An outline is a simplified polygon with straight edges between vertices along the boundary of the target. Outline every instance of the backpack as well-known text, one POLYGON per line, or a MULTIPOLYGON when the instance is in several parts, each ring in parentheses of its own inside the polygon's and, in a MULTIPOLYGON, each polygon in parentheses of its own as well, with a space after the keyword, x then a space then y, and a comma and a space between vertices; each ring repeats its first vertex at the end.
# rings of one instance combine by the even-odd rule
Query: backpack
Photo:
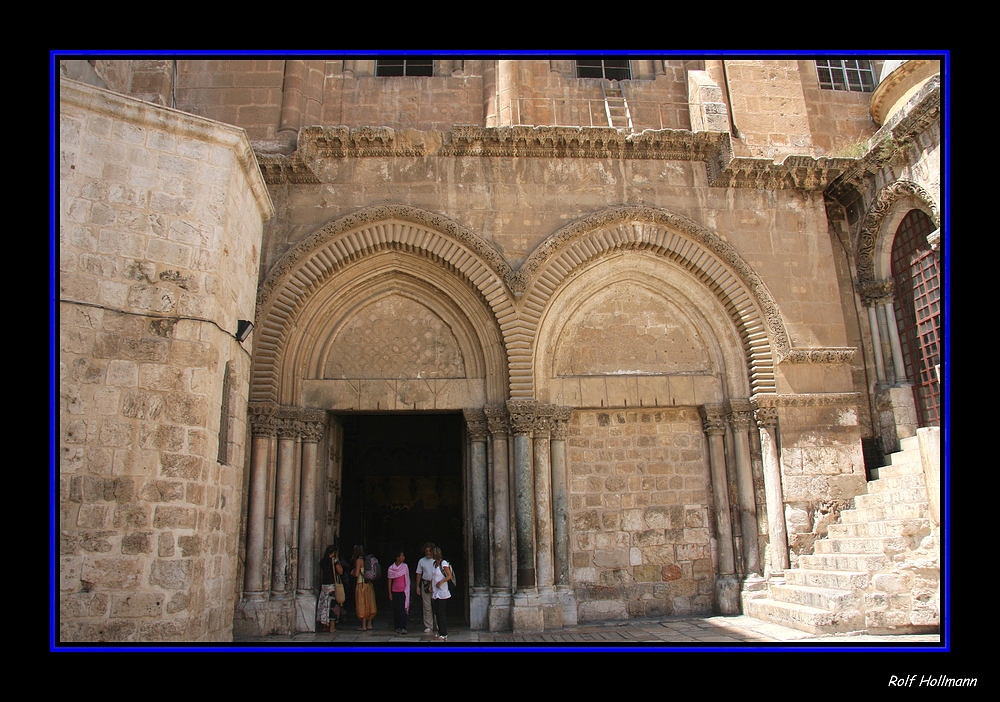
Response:
POLYGON ((376 557, 369 554, 364 557, 363 568, 363 576, 366 582, 372 582, 381 577, 381 567, 376 557))

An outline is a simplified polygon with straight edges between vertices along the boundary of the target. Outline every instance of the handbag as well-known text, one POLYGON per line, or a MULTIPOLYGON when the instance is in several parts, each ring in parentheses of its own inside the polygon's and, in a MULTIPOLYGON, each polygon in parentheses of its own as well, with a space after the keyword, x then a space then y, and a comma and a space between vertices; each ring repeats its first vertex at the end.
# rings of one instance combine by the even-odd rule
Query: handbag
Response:
POLYGON ((346 594, 344 586, 339 575, 335 575, 334 597, 337 604, 342 605, 346 600, 346 594))

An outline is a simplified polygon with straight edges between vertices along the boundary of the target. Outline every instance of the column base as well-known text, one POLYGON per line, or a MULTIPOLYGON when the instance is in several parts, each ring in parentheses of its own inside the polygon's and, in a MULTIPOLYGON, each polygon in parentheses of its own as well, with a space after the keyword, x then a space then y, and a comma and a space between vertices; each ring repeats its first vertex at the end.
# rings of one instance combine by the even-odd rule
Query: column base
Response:
POLYGON ((517 633, 540 633, 544 631, 544 617, 542 608, 539 604, 537 592, 519 592, 514 594, 512 612, 512 632, 517 633))
POLYGON ((488 628, 489 624, 489 618, 490 596, 489 588, 481 587, 473 587, 470 592, 470 628, 473 630, 484 630, 488 628))
POLYGON ((736 574, 726 574, 724 575, 717 575, 715 581, 715 591, 716 609, 718 613, 725 615, 740 614, 740 584, 736 574))
POLYGON ((316 630, 317 608, 317 598, 316 594, 308 590, 301 590, 296 593, 295 606, 295 626, 297 632, 313 632, 316 630))
POLYGON ((539 601, 542 611, 543 616, 544 630, 560 629, 564 627, 563 612, 562 607, 554 587, 539 587, 539 601))
POLYGON ((511 593, 507 590, 500 590, 494 589, 491 593, 490 601, 488 609, 488 624, 490 632, 504 632, 511 631, 512 627, 512 617, 511 612, 512 604, 511 593))
POLYGON ((556 586, 556 595, 562 611, 562 616, 563 626, 574 626, 578 625, 578 615, 577 602, 575 596, 575 592, 571 587, 564 585, 556 586))
POLYGON ((296 623, 297 617, 295 601, 290 599, 278 601, 264 600, 259 597, 250 597, 251 593, 247 593, 247 597, 238 604, 234 614, 233 631, 234 636, 263 636, 271 634, 293 634, 296 630, 296 623))

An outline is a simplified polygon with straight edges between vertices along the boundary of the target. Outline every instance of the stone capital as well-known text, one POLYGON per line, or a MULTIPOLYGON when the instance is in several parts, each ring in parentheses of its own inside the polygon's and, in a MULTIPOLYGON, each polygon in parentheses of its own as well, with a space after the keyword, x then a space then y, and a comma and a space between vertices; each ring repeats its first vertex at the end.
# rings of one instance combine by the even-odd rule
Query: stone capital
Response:
POLYGON ((303 412, 302 423, 302 441, 316 444, 322 437, 325 430, 326 416, 326 412, 321 410, 307 410, 303 412))
POLYGON ((723 404, 707 404, 699 407, 699 412, 702 418, 705 433, 709 435, 721 435, 725 433, 727 416, 726 406, 723 404))
POLYGON ((299 438, 303 430, 303 409, 296 407, 279 407, 276 414, 277 430, 279 438, 286 439, 294 439, 299 438))
POLYGON ((523 435, 530 434, 533 430, 537 414, 538 403, 533 400, 508 400, 507 405, 512 431, 515 435, 523 435))
POLYGON ((572 417, 573 407, 555 406, 553 416, 552 437, 553 440, 566 440, 568 435, 568 424, 572 417))
POLYGON ((729 413, 729 421, 734 431, 741 432, 745 432, 750 429, 752 418, 752 406, 750 401, 746 399, 734 399, 727 402, 729 413))
POLYGON ((489 431, 494 438, 502 437, 506 437, 510 432, 507 409, 502 405, 488 405, 482 408, 488 424, 489 431))
POLYGON ((891 302, 893 298, 894 288, 894 281, 890 279, 888 280, 862 282, 859 287, 862 303, 866 307, 871 307, 891 302))
POLYGON ((277 404, 270 402, 252 402, 248 404, 249 419, 253 436, 263 437, 272 436, 276 433, 277 424, 275 415, 277 410, 277 404))
POLYGON ((483 409, 467 408, 463 410, 468 436, 471 441, 486 441, 488 437, 488 426, 487 417, 483 409))
POLYGON ((757 406, 754 411, 757 424, 762 429, 773 429, 777 426, 778 418, 778 410, 774 407, 763 407, 757 406))

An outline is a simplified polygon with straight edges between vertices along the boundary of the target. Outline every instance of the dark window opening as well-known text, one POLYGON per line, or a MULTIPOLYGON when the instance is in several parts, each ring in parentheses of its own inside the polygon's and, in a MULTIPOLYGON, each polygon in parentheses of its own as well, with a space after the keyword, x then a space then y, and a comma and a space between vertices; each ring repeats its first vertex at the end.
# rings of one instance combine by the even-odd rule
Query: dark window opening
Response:
POLYGON ((601 78, 609 80, 631 80, 630 60, 584 59, 576 60, 577 68, 577 77, 582 78, 601 78))
POLYGON ((433 59, 381 59, 376 61, 376 76, 382 77, 401 76, 433 76, 433 59))
POLYGON ((823 89, 860 92, 873 92, 876 83, 871 61, 867 60, 817 60, 816 64, 820 87, 823 89))

